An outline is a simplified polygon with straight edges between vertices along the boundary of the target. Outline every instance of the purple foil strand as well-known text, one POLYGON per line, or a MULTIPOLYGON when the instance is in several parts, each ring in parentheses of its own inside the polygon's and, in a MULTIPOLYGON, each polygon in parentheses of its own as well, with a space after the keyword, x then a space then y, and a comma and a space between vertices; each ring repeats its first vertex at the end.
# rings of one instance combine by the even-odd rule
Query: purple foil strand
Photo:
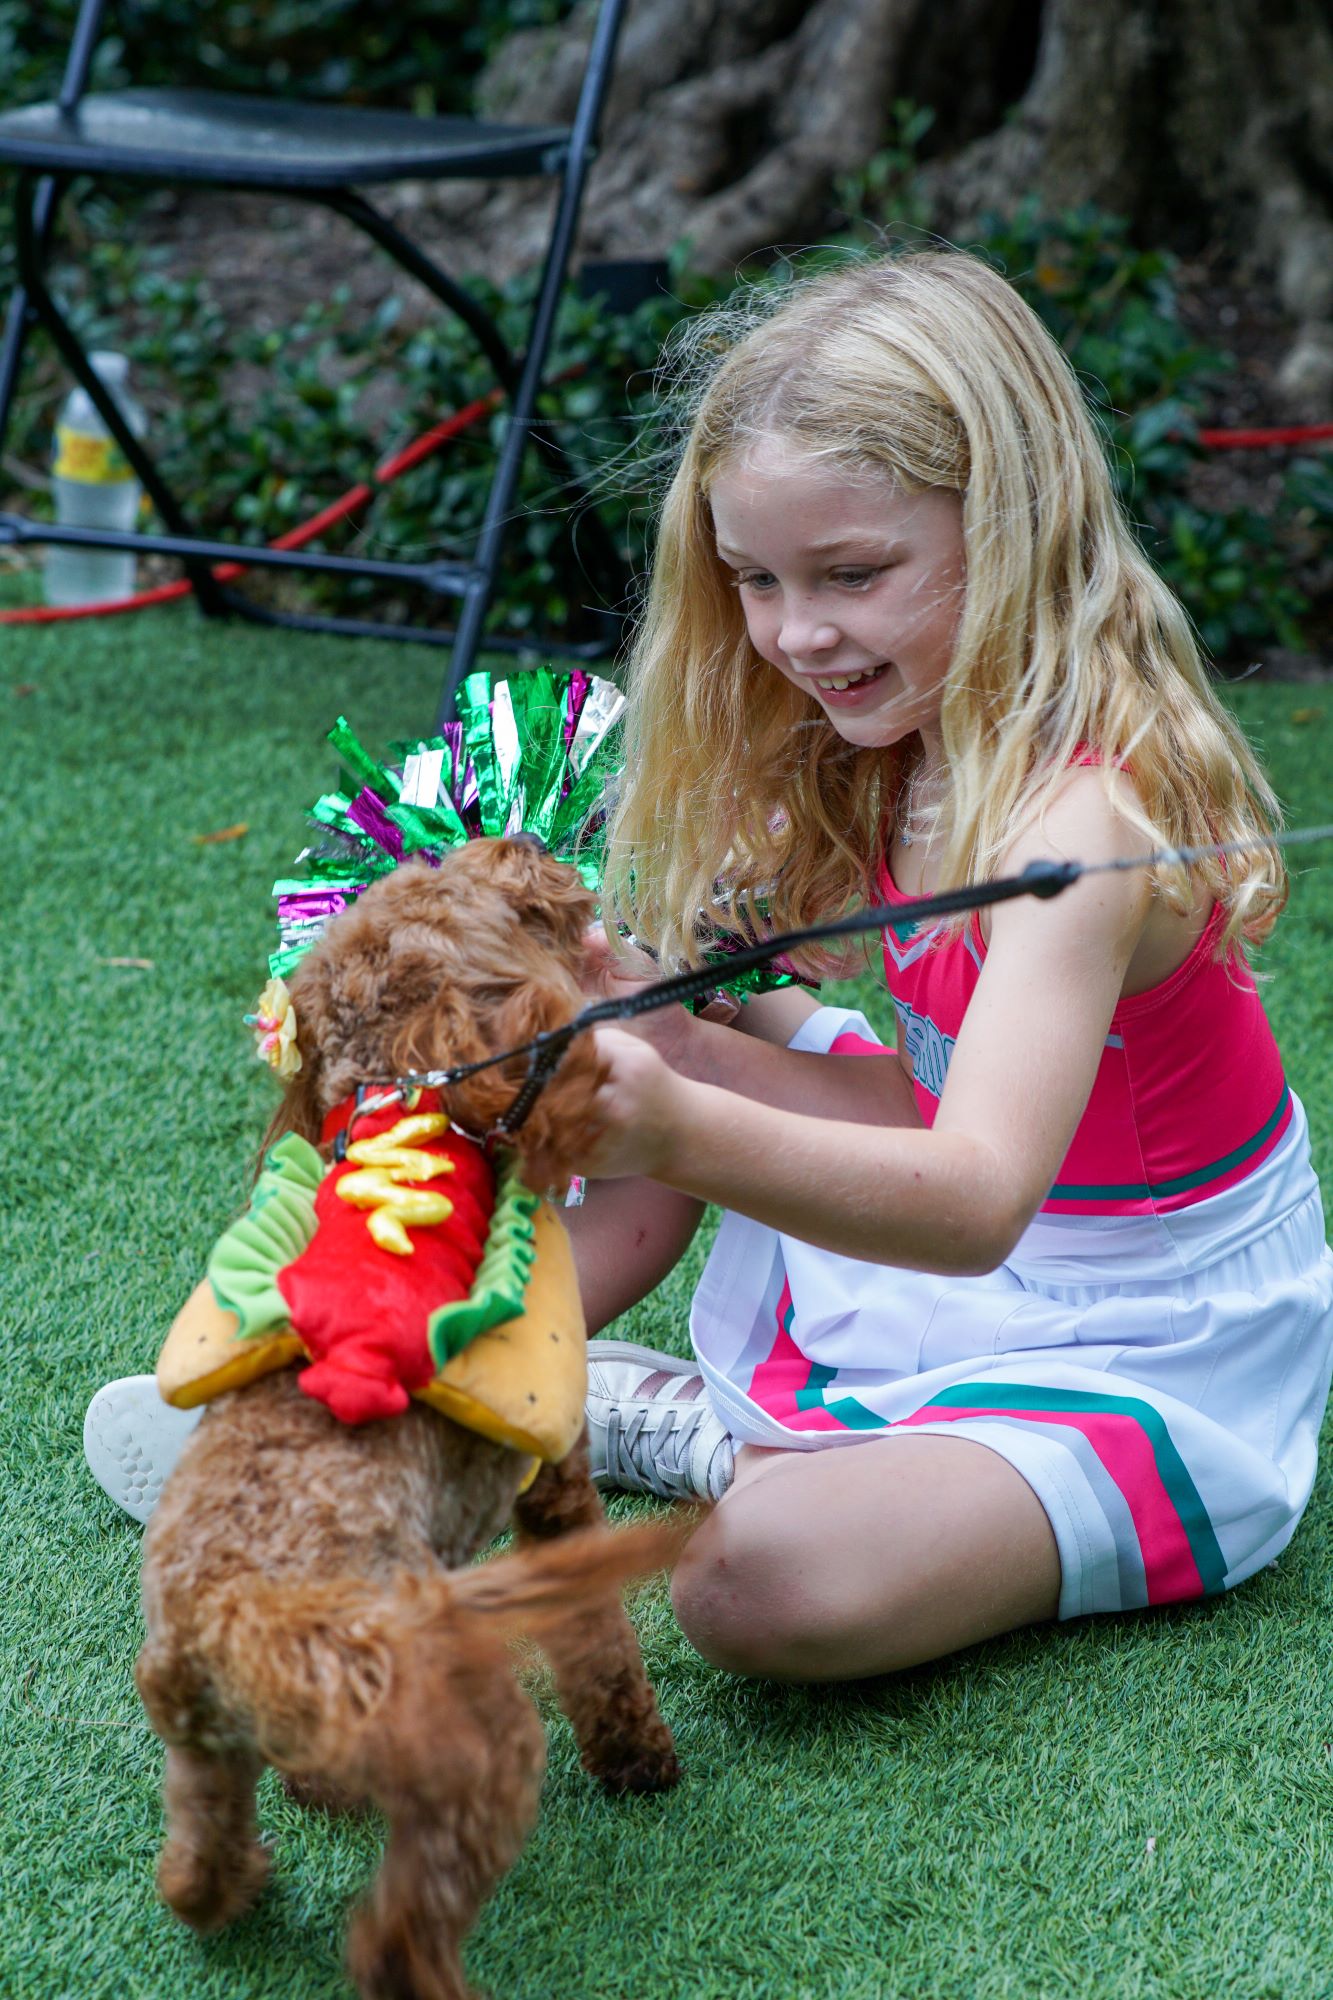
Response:
POLYGON ((323 917, 331 917, 344 909, 364 885, 349 886, 347 892, 317 891, 281 895, 278 899, 278 917, 280 922, 306 922, 323 917))
MULTIPOLYGON (((564 723, 564 745, 567 754, 570 749, 576 733, 579 719, 591 684, 589 676, 578 668, 571 670, 567 695, 567 710, 564 723)), ((569 789, 568 774, 566 776, 564 791, 569 789)))
POLYGON ((387 816, 381 802, 369 788, 365 788, 350 804, 348 816, 397 862, 402 862, 404 851, 403 837, 387 816))

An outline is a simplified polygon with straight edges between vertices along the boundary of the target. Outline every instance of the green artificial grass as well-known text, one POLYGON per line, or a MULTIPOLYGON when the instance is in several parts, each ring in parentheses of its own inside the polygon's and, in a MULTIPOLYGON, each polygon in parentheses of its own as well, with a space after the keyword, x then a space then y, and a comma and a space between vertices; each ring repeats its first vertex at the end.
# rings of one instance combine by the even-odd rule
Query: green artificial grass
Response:
MULTIPOLYGON (((261 1815, 276 1856, 274 1882, 253 1914, 203 1944, 170 1919, 153 1894, 161 1756, 133 1693, 139 1534, 85 1475, 80 1424, 91 1393, 110 1376, 146 1369, 220 1228, 236 1209, 272 1097, 238 1018, 260 987, 272 933, 268 889, 303 843, 302 812, 334 774, 321 734, 341 711, 376 745, 428 724, 442 662, 422 651, 214 628, 178 611, 0 636, 5 885, 0 1132, 0 1285, 3 1289, 0 1677, 2 1714, 0 1991, 11 2000, 343 2000, 342 1911, 375 1863, 377 1830, 301 1814, 266 1780, 261 1815), (244 822, 244 837, 213 845, 196 838, 244 822)), ((483 1916, 467 1953, 474 1980, 502 2000, 873 2000, 1236 1995, 1261 2000, 1333 1993, 1332 1485, 1326 1469, 1301 1534, 1278 1565, 1230 1597, 1167 1613, 1078 1623, 1005 1639, 913 1674, 843 1689, 803 1690, 729 1680, 691 1655, 659 1585, 641 1594, 634 1614, 687 1774, 669 1798, 611 1803, 580 1774, 568 1730, 544 1692, 552 1759, 538 1831, 483 1916)), ((1267 957, 1270 1008, 1333 1183, 1333 853, 1297 855, 1293 904, 1267 957)), ((1329 814, 1333 692, 1249 683, 1234 698, 1298 823, 1329 814)), ((683 1348, 689 1268, 626 1324, 637 1338, 683 1348)))

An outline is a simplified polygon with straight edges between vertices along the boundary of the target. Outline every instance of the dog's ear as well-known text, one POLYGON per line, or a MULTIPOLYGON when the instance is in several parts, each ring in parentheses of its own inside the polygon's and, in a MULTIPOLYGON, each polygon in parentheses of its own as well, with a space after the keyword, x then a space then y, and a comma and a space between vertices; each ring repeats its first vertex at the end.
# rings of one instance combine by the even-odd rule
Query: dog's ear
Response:
MULTIPOLYGON (((512 1141, 521 1158, 525 1183, 536 1192, 564 1187, 599 1126, 594 1100, 608 1073, 590 1034, 581 1034, 569 1043, 556 1069, 542 1089, 522 1126, 512 1141)), ((530 984, 516 991, 502 1006, 497 1027, 504 1031, 501 1046, 517 1046, 572 1018, 577 1008, 568 991, 557 993, 530 984)), ((524 1079, 521 1066, 506 1075, 495 1119, 509 1109, 524 1079)))
POLYGON ((579 1160, 585 1158, 589 1145, 602 1129, 595 1096, 609 1074, 609 1067, 597 1053, 594 1038, 589 1034, 578 1037, 568 1047, 559 1067, 543 1089, 514 1141, 522 1159, 524 1180, 533 1191, 564 1190, 579 1160))
POLYGON ((298 1015, 297 1043, 302 1059, 301 1069, 287 1082, 280 1113, 287 1128, 314 1143, 318 1141, 323 1111, 322 1056, 317 1039, 312 1030, 302 1033, 298 1015))
MULTIPOLYGON (((491 989, 479 1008, 477 998, 444 986, 402 1022, 390 1048, 393 1072, 453 1067, 523 1046, 538 1035, 564 1025, 578 1012, 583 999, 575 980, 548 954, 531 952, 527 965, 506 990, 491 989)), ((581 1151, 587 1135, 591 1100, 602 1077, 588 1037, 578 1037, 515 1142, 524 1160, 524 1178, 536 1192, 567 1181, 572 1158, 581 1151)), ((485 1069, 448 1090, 447 1108, 463 1129, 480 1136, 490 1132, 511 1108, 526 1078, 526 1057, 516 1056, 512 1061, 485 1069)))
POLYGON ((394 1026, 385 1052, 392 1075, 448 1068, 481 1060, 495 1051, 490 1035, 483 1035, 476 1006, 468 1003, 453 987, 438 978, 394 1026))

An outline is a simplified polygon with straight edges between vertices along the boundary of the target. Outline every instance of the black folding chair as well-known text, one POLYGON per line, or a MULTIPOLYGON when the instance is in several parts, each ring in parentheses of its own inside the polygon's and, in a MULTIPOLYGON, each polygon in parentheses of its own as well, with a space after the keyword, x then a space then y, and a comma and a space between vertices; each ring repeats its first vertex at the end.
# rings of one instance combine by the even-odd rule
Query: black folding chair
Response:
MULTIPOLYGON (((0 544, 53 543, 181 557, 202 611, 313 630, 418 641, 452 648, 438 715, 451 714, 454 691, 474 663, 496 586, 503 541, 529 442, 540 448, 562 482, 577 494, 578 481, 536 407, 626 0, 601 0, 577 108, 571 126, 526 126, 197 90, 154 88, 89 94, 86 86, 107 0, 82 0, 59 98, 0 115, 0 166, 17 169, 15 233, 19 277, 0 346, 0 451, 3 444, 25 344, 34 325, 45 328, 142 483, 166 532, 146 534, 60 527, 0 512, 0 544), (59 203, 78 177, 143 185, 189 183, 282 194, 321 203, 358 226, 468 327, 493 369, 509 413, 471 561, 387 561, 236 544, 193 533, 179 500, 103 385, 48 284, 47 269, 59 203), (522 355, 510 350, 489 312, 357 191, 364 186, 408 180, 489 179, 547 176, 560 183, 545 260, 522 355), (460 600, 453 629, 281 611, 261 606, 216 580, 211 565, 240 557, 248 565, 405 583, 460 600)), ((486 647, 594 659, 615 650, 628 580, 608 533, 590 508, 584 517, 582 592, 591 586, 603 604, 585 614, 586 636, 559 641, 489 632, 486 647)))

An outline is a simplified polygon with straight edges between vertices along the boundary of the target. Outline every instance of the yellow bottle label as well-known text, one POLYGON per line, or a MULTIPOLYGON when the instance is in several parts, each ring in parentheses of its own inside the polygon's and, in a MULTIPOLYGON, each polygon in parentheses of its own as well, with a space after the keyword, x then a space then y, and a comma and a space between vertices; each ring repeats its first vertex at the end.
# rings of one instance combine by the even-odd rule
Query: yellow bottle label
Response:
POLYGON ((53 470, 56 477, 87 484, 121 484, 134 479, 133 471, 113 438, 81 432, 59 424, 56 429, 56 440, 53 470))

